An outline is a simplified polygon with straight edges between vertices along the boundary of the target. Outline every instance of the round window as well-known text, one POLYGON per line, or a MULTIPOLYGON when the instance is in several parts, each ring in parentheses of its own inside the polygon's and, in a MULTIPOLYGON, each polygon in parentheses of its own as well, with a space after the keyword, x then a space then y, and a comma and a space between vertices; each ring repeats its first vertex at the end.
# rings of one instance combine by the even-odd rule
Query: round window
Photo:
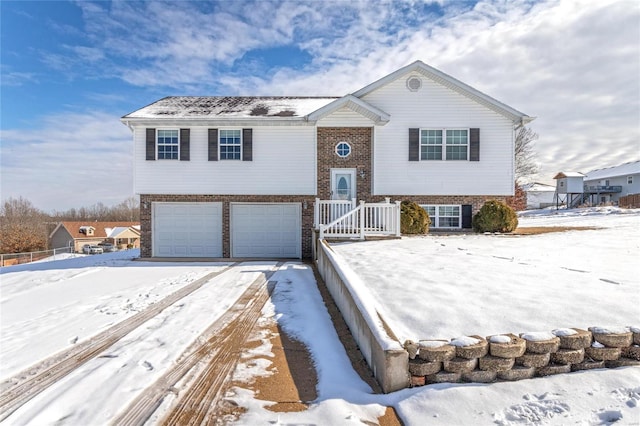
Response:
POLYGON ((335 150, 336 154, 340 157, 344 158, 350 155, 351 151, 351 146, 346 142, 340 142, 336 145, 335 150))

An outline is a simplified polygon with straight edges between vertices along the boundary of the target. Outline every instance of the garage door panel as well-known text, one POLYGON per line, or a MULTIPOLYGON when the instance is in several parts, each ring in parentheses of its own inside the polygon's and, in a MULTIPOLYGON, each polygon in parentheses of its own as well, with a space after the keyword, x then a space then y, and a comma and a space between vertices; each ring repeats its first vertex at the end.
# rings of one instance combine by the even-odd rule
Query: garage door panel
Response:
POLYGON ((201 203, 153 203, 153 256, 166 257, 222 257, 222 203, 199 202, 201 203))
POLYGON ((275 203, 231 204, 231 223, 232 257, 265 257, 270 258, 279 257, 301 258, 301 207, 299 203, 275 203))

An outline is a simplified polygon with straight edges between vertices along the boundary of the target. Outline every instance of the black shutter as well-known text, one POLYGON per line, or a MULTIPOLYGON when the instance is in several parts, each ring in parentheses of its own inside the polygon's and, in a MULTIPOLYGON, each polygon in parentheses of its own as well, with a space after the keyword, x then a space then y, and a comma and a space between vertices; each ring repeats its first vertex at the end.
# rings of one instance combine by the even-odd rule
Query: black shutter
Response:
POLYGON ((146 160, 156 160, 156 132, 154 128, 146 128, 146 160))
POLYGON ((470 128, 470 161, 480 161, 480 128, 470 128))
POLYGON ((180 129, 180 161, 190 161, 190 129, 180 129))
POLYGON ((409 128, 409 161, 420 161, 420 149, 419 134, 420 132, 418 128, 409 128))
POLYGON ((471 228, 472 226, 472 205, 462 205, 462 228, 471 228))
POLYGON ((242 129, 242 161, 252 161, 252 129, 242 129))
POLYGON ((208 161, 218 161, 218 129, 208 129, 208 161))

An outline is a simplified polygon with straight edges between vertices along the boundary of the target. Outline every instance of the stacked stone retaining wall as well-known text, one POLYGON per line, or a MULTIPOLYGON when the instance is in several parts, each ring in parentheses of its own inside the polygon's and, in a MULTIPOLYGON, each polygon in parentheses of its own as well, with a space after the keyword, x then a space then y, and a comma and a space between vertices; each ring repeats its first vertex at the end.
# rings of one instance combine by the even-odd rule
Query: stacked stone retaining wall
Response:
POLYGON ((512 381, 599 368, 613 368, 625 366, 640 365, 640 328, 631 328, 627 327, 612 329, 601 327, 592 327, 587 330, 579 329, 559 329, 549 333, 524 333, 520 335, 508 334, 484 337, 478 336, 470 336, 450 340, 425 340, 417 342, 406 341, 404 345, 409 354, 410 386, 421 386, 426 384, 466 382, 487 383, 498 381, 512 381))

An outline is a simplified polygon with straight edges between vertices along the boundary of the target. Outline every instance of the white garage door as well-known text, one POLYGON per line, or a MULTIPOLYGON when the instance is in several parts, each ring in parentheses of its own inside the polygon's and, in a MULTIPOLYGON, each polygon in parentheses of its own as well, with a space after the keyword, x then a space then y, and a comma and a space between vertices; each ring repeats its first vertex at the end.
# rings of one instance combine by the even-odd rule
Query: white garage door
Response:
POLYGON ((231 248, 233 257, 284 258, 301 258, 301 205, 297 203, 231 203, 231 248))
POLYGON ((153 257, 222 257, 222 203, 216 202, 205 202, 191 203, 173 202, 161 203, 153 202, 153 236, 153 257))

